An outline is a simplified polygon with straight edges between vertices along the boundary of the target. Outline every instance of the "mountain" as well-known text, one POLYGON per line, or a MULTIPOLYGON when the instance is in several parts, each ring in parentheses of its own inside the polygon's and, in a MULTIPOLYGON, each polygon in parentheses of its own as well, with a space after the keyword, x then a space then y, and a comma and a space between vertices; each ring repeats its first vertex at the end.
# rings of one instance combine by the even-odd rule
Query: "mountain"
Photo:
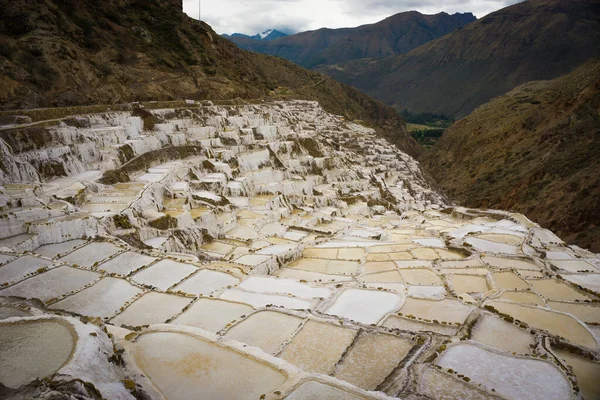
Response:
POLYGON ((454 124, 422 159, 423 166, 452 197, 466 206, 498 208, 520 212, 558 234, 564 239, 600 253, 600 157, 600 61, 586 63, 568 75, 549 81, 536 81, 525 84, 481 106, 470 115, 454 124))
POLYGON ((215 33, 208 25, 189 18, 183 13, 181 0, 125 0, 105 2, 94 0, 34 0, 25 2, 5 2, 0 9, 0 108, 7 109, 65 106, 88 104, 112 104, 132 101, 182 99, 234 99, 291 98, 317 100, 328 111, 378 127, 378 131, 409 153, 418 154, 418 146, 406 133, 403 122, 392 109, 356 90, 318 73, 306 70, 292 63, 273 57, 244 51, 215 33))
POLYGON ((224 34, 222 36, 232 41, 237 44, 239 42, 244 42, 245 40, 268 41, 275 40, 284 37, 288 36, 287 34, 278 30, 273 29, 269 29, 261 33, 251 36, 239 33, 235 33, 231 35, 224 34))
POLYGON ((312 68, 319 65, 328 65, 357 59, 386 57, 407 52, 423 44, 447 34, 477 19, 470 13, 450 15, 446 13, 441 13, 434 15, 424 15, 414 11, 397 14, 377 23, 353 28, 331 29, 325 28, 313 31, 304 32, 267 42, 250 40, 246 38, 230 38, 240 47, 256 52, 273 55, 287 59, 307 68, 312 68))
POLYGON ((408 53, 378 61, 356 61, 317 69, 343 82, 350 84, 402 110, 420 113, 429 112, 457 117, 463 117, 485 102, 531 80, 553 79, 566 73, 590 59, 600 56, 600 0, 529 0, 500 10, 436 40, 430 42, 408 53))

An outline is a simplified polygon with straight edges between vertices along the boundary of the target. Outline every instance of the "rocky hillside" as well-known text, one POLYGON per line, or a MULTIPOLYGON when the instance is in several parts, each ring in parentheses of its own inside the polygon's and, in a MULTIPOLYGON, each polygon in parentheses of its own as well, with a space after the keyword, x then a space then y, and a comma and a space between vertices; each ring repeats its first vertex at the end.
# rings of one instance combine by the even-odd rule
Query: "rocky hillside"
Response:
POLYGON ((378 131, 413 155, 418 152, 416 143, 406 135, 403 123, 391 109, 355 90, 318 73, 307 71, 289 62, 272 57, 243 51, 217 34, 207 25, 191 19, 184 14, 179 0, 117 0, 108 2, 96 0, 33 0, 26 2, 4 2, 0 10, 0 107, 10 109, 93 104, 112 104, 135 100, 203 99, 262 98, 294 98, 318 100, 328 111, 378 126, 378 131))
POLYGON ((463 117, 485 102, 531 80, 553 79, 567 73, 584 62, 600 55, 600 0, 530 0, 502 9, 439 39, 430 42, 408 53, 376 62, 357 61, 318 69, 341 81, 352 85, 402 110, 420 113, 429 112, 457 117, 463 117))
POLYGON ((498 208, 521 212, 570 241, 596 252, 600 252, 600 159, 600 62, 592 62, 563 77, 549 81, 530 82, 480 107, 474 112, 451 127, 424 158, 423 163, 426 169, 453 198, 468 206, 498 208))
POLYGON ((332 29, 325 28, 313 31, 304 32, 268 42, 251 40, 247 38, 229 38, 240 47, 260 53, 273 55, 287 59, 307 68, 311 68, 321 65, 330 65, 357 59, 387 57, 407 52, 423 44, 447 34, 477 19, 470 13, 450 15, 446 13, 441 13, 434 15, 425 15, 414 11, 397 14, 377 23, 352 28, 332 29))

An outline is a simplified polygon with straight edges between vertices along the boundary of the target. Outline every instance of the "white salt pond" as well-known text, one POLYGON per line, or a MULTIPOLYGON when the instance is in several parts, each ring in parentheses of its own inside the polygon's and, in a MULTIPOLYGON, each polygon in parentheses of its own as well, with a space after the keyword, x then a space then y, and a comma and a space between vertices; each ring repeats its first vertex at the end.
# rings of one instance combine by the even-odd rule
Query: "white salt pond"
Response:
POLYGON ((376 324, 388 313, 399 307, 404 299, 402 295, 378 291, 354 289, 348 289, 338 296, 332 306, 327 309, 326 314, 335 315, 366 324, 376 324))
POLYGON ((23 321, 15 323, 0 323, 0 377, 0 383, 10 388, 17 388, 37 378, 41 378, 53 374, 67 362, 74 348, 75 340, 74 332, 65 323, 49 320, 38 320, 36 321, 23 321))
POLYGON ((53 259, 58 256, 63 255, 73 250, 73 249, 86 243, 84 240, 78 239, 73 240, 61 243, 45 245, 38 248, 34 251, 35 253, 45 257, 53 259))
POLYGON ((571 397, 571 388, 569 382, 557 367, 550 363, 539 360, 511 357, 495 353, 481 348, 472 344, 465 343, 453 346, 447 349, 436 363, 442 367, 453 370, 470 378, 473 383, 480 384, 490 390, 494 389, 497 393, 510 399, 553 400, 563 400, 571 397))
POLYGON ((287 395, 286 400, 363 400, 365 397, 328 385, 318 382, 313 381, 304 383, 288 396, 287 395))
POLYGON ((174 292, 181 292, 198 295, 203 295, 207 296, 229 285, 235 285, 239 283, 239 279, 229 274, 205 269, 199 271, 179 284, 172 288, 174 292))
POLYGON ((198 270, 195 266, 166 259, 158 262, 138 272, 131 277, 132 280, 138 283, 152 286, 164 291, 198 270))
POLYGON ((46 302, 60 297, 71 292, 82 288, 100 278, 102 276, 95 272, 83 270, 66 266, 62 266, 32 277, 0 291, 0 296, 14 296, 26 298, 36 298, 46 302))
POLYGON ((0 268, 0 284, 9 283, 13 283, 23 279, 28 275, 44 269, 52 267, 52 262, 50 261, 31 256, 24 256, 11 261, 0 268))
POLYGON ((513 324, 491 315, 483 315, 472 330, 471 335, 471 339, 478 342, 499 350, 511 353, 515 352, 518 354, 531 354, 531 346, 534 342, 534 337, 525 330, 519 328, 513 324))
POLYGON ((118 326, 122 325, 135 327, 136 326, 149 325, 163 323, 180 313, 193 299, 183 297, 169 294, 153 292, 149 292, 138 299, 117 316, 111 319, 111 324, 118 326))
POLYGON ((197 398, 200 393, 202 399, 213 399, 217 400, 247 398, 258 399, 262 394, 271 393, 283 384, 287 379, 285 375, 268 365, 230 349, 183 333, 167 332, 155 332, 142 335, 135 341, 134 356, 137 364, 152 381, 168 400, 187 400, 197 398))
POLYGON ((108 273, 112 273, 126 276, 135 271, 145 266, 149 265, 156 260, 156 258, 129 251, 121 254, 99 265, 97 269, 108 273))
POLYGON ((251 292, 235 289, 225 289, 219 297, 222 299, 234 301, 248 304, 256 308, 264 307, 268 305, 272 305, 284 307, 290 309, 312 309, 314 302, 298 298, 276 295, 264 294, 251 292))
POLYGON ((49 308, 68 311, 85 316, 108 318, 118 312, 120 308, 143 292, 143 290, 121 279, 106 277, 89 287, 51 305, 49 308))
POLYGON ((60 261, 68 264, 84 266, 90 268, 94 266, 101 261, 122 251, 122 249, 109 242, 91 242, 84 246, 61 258, 60 261))
POLYGON ((474 237, 469 237, 464 240, 476 249, 483 252, 514 254, 518 254, 518 248, 515 246, 482 239, 474 237))
POLYGON ((399 311, 406 316, 411 316, 431 321, 445 322, 449 324, 462 324, 466 319, 472 310, 472 307, 465 305, 458 300, 446 299, 438 301, 412 298, 407 298, 405 303, 399 311))

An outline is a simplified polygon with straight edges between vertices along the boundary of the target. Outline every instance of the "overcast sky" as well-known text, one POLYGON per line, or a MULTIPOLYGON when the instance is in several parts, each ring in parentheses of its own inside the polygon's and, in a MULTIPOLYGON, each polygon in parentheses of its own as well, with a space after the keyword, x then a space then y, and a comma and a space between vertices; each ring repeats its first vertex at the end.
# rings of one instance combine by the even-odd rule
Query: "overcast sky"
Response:
MULTIPOLYGON (((325 27, 331 28, 352 27, 377 22, 387 17, 400 12, 414 10, 427 14, 434 14, 443 11, 451 14, 457 12, 471 12, 480 18, 489 13, 522 0, 201 0, 202 20, 210 24, 218 34, 238 32, 248 34, 255 34, 271 28, 293 33, 325 27)), ((198 18, 198 0, 184 0, 184 11, 193 18, 198 18)))

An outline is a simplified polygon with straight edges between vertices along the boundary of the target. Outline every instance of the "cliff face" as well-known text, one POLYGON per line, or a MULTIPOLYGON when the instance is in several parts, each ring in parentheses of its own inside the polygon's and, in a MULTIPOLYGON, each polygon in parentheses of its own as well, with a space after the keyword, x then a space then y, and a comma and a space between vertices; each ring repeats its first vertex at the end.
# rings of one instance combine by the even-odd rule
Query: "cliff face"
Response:
POLYGON ((77 0, 46 1, 33 0, 26 2, 6 2, 0 9, 0 69, 0 108, 10 109, 97 104, 110 104, 133 101, 184 99, 281 98, 300 98, 320 101, 331 112, 378 126, 379 131, 406 151, 414 155, 418 154, 418 146, 406 133, 401 119, 396 116, 394 110, 349 87, 320 74, 305 70, 289 62, 268 56, 246 52, 215 33, 210 26, 189 18, 182 12, 180 0, 123 0, 119 1, 77 0))
POLYGON ((596 252, 600 252, 600 159, 600 62, 592 62, 563 77, 550 81, 530 82, 482 106, 450 128, 422 160, 424 167, 450 195, 466 206, 496 208, 518 211, 561 235, 564 239, 596 252))

